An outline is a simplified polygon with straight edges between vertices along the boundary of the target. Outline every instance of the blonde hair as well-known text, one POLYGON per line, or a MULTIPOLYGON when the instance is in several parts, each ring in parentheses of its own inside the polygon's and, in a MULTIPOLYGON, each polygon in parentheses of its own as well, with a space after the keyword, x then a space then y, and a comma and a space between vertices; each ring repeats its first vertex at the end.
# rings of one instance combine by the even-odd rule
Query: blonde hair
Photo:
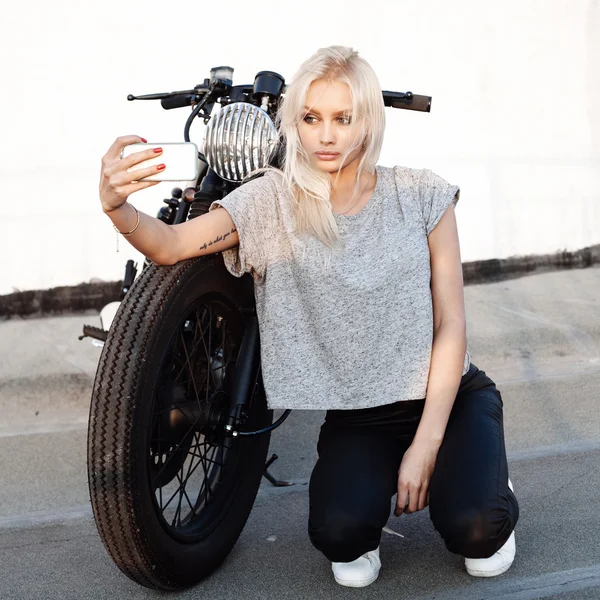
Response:
MULTIPOLYGON (((373 173, 382 148, 385 125, 385 110, 382 92, 378 78, 371 66, 350 47, 335 45, 319 49, 302 64, 286 88, 284 97, 278 110, 275 122, 279 135, 284 137, 286 145, 281 169, 268 167, 259 171, 277 171, 282 175, 284 186, 291 194, 293 209, 296 219, 296 232, 315 235, 329 249, 339 245, 341 241, 337 225, 331 208, 330 197, 333 184, 330 174, 313 166, 301 143, 298 128, 306 113, 304 107, 308 90, 313 80, 322 79, 346 83, 349 87, 352 99, 352 119, 359 125, 358 132, 347 152, 342 157, 342 165, 349 154, 359 147, 364 147, 358 164, 353 194, 357 193, 362 173, 373 173)), ((340 172, 338 168, 336 180, 340 172)))

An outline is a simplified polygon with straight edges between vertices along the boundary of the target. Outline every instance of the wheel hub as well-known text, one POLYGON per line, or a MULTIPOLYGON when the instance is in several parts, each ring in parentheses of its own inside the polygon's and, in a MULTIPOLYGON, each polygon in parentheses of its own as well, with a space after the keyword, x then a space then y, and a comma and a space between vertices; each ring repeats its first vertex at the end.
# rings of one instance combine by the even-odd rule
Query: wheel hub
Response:
POLYGON ((162 396, 164 409, 157 418, 150 446, 152 459, 153 480, 156 488, 164 486, 173 480, 185 461, 196 433, 203 435, 207 442, 215 446, 222 439, 227 411, 225 392, 216 393, 206 402, 188 398, 183 385, 171 381, 164 389, 162 396))

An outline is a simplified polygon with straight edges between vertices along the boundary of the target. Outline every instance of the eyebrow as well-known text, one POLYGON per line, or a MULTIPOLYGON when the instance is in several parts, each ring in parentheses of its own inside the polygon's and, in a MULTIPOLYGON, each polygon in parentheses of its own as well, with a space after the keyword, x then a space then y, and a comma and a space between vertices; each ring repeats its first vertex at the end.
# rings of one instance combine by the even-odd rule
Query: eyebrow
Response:
MULTIPOLYGON (((351 112, 352 108, 352 107, 338 111, 332 114, 335 116, 351 112)), ((320 112, 313 108, 307 107, 309 106, 304 106, 304 110, 308 111, 309 112, 313 112, 318 115, 322 114, 320 112)))

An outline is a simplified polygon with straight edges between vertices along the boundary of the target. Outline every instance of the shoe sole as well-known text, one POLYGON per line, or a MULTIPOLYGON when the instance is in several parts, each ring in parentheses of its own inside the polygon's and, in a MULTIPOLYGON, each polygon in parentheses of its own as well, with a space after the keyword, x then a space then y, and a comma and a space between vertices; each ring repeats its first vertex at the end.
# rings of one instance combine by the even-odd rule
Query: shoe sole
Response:
POLYGON ((493 571, 484 571, 474 570, 467 568, 467 572, 472 576, 479 577, 493 577, 501 574, 505 572, 512 566, 512 562, 507 565, 505 565, 493 571))
POLYGON ((346 580, 338 579, 334 574, 335 581, 339 584, 343 586, 350 587, 364 587, 369 585, 375 581, 378 577, 379 573, 378 571, 374 576, 368 579, 358 580, 346 580))

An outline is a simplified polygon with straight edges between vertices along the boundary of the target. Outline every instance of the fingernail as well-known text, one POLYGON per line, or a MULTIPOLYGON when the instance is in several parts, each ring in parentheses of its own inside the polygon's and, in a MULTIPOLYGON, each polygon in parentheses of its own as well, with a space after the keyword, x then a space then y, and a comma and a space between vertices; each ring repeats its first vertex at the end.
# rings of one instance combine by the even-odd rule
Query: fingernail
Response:
POLYGON ((143 138, 140 139, 145 143, 147 143, 147 140, 143 138))
POLYGON ((161 164, 157 166, 158 171, 159 170, 163 170, 165 168, 165 164, 161 164))
POLYGON ((153 151, 154 153, 158 153, 162 152, 162 148, 158 147, 156 148, 154 148, 153 151))

